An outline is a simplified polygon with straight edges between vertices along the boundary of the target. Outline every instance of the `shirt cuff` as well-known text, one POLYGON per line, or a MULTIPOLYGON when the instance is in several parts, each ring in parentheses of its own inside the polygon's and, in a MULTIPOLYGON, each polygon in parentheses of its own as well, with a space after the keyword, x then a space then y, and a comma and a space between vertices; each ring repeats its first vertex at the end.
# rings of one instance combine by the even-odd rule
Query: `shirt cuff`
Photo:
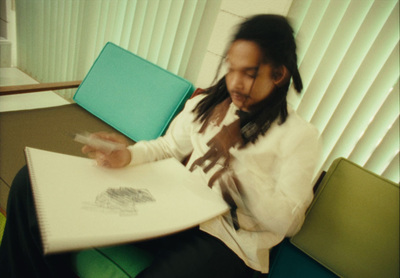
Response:
POLYGON ((134 166, 142 164, 146 162, 146 148, 145 144, 142 143, 144 142, 137 142, 137 143, 128 147, 129 152, 130 150, 131 156, 131 160, 129 164, 129 166, 134 166))

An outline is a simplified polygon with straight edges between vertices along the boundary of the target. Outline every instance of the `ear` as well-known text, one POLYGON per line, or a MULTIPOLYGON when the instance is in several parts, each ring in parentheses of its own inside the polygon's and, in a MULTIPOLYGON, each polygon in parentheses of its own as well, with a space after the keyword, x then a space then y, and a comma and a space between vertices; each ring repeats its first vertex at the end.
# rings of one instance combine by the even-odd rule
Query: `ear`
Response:
POLYGON ((289 81, 290 77, 290 73, 286 66, 282 65, 273 70, 273 76, 272 74, 273 81, 276 86, 280 87, 284 85, 289 81))

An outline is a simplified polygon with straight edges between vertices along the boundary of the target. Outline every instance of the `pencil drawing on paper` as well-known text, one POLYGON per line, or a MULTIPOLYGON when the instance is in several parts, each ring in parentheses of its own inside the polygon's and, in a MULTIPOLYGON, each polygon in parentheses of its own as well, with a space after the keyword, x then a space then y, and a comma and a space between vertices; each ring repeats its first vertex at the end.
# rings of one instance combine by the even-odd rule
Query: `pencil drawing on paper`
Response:
POLYGON ((137 204, 151 202, 155 202, 155 200, 151 193, 146 189, 139 189, 128 187, 118 187, 116 188, 109 188, 97 195, 94 202, 90 204, 90 206, 85 208, 100 210, 106 212, 118 213, 120 215, 124 216, 137 215, 137 204))

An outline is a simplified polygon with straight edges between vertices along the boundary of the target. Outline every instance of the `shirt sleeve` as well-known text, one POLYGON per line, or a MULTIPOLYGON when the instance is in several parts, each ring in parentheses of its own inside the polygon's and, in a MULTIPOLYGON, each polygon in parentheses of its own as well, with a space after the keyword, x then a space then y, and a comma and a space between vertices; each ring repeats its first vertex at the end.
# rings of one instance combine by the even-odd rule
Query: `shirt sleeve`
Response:
POLYGON ((140 141, 129 147, 132 159, 130 165, 136 165, 168 158, 173 157, 181 161, 191 153, 193 149, 191 138, 192 130, 195 128, 193 124, 194 120, 194 113, 192 112, 196 105, 203 96, 196 96, 196 97, 187 101, 184 108, 174 119, 171 123, 165 135, 154 140, 146 141, 140 141))

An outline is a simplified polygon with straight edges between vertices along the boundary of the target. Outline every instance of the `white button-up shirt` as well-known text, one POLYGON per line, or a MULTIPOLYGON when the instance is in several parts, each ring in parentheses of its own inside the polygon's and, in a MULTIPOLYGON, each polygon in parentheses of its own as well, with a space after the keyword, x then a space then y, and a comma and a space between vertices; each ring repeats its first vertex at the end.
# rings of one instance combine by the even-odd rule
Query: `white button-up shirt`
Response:
MULTIPOLYGON (((200 225, 200 229, 220 239, 240 257, 249 267, 267 274, 269 270, 269 251, 285 237, 294 235, 300 228, 304 220, 305 212, 313 197, 313 190, 312 179, 319 154, 319 135, 317 129, 297 115, 293 110, 288 108, 289 114, 284 124, 273 123, 265 135, 259 137, 254 144, 250 143, 244 148, 234 148, 230 150, 231 157, 229 171, 233 172, 243 187, 243 192, 233 197, 238 205, 237 212, 240 228, 235 231, 229 213, 215 218, 200 225)), ((141 141, 130 147, 132 155, 132 165, 173 157, 182 160, 191 154, 187 167, 191 167, 192 162, 204 155, 208 150, 207 142, 217 134, 223 125, 228 125, 239 118, 236 114, 237 107, 232 103, 220 126, 209 124, 204 133, 198 133, 202 124, 194 120, 195 114, 191 111, 204 96, 200 95, 188 101, 184 109, 172 122, 167 132, 164 136, 152 141, 141 141)), ((211 177, 223 165, 218 165, 205 174, 200 166, 193 171, 204 180, 206 185, 211 177)), ((218 183, 212 188, 220 194, 218 183)))

